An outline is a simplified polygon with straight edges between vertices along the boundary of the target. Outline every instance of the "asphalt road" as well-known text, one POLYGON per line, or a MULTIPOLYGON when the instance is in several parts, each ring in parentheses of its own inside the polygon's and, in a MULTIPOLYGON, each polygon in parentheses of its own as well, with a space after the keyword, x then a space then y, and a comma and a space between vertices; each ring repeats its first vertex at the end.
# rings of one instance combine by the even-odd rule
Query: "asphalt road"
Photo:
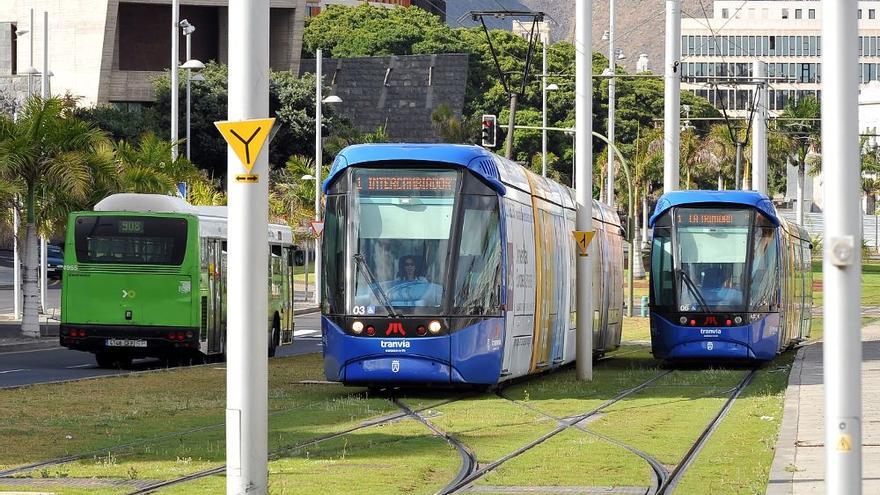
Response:
MULTIPOLYGON (((125 370, 99 369, 95 363, 93 354, 79 351, 74 351, 60 347, 51 349, 0 353, 0 388, 103 376, 119 375, 164 368, 165 364, 155 359, 136 360, 131 369, 125 370)), ((319 312, 296 316, 296 330, 293 344, 279 348, 277 352, 278 357, 321 352, 320 325, 320 317, 319 312)))
MULTIPOLYGON (((60 308, 61 286, 59 280, 49 280, 49 284, 47 287, 47 304, 48 308, 60 308)), ((0 289, 0 314, 8 314, 13 312, 13 289, 0 289)))

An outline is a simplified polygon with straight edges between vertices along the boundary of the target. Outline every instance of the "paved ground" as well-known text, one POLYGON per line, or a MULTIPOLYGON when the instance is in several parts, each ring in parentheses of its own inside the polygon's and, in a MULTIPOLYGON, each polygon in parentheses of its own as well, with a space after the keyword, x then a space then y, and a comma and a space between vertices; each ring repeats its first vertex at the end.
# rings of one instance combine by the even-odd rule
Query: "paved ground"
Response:
MULTIPOLYGON (((783 422, 769 479, 767 495, 794 495, 826 493, 824 482, 825 473, 823 355, 821 342, 800 350, 793 366, 785 399, 785 409, 783 422)), ((862 467, 863 471, 863 494, 880 494, 880 399, 880 341, 880 323, 863 328, 863 358, 862 367, 863 411, 862 415, 863 435, 862 467)))
MULTIPOLYGON (((57 346, 49 349, 3 352, 0 345, 0 388, 30 384, 113 375, 118 375, 164 367, 164 364, 154 359, 136 360, 131 370, 111 370, 98 368, 91 353, 70 350, 57 346)), ((296 316, 296 331, 293 345, 281 347, 278 351, 277 356, 287 356, 321 351, 320 327, 320 317, 319 312, 296 316)))

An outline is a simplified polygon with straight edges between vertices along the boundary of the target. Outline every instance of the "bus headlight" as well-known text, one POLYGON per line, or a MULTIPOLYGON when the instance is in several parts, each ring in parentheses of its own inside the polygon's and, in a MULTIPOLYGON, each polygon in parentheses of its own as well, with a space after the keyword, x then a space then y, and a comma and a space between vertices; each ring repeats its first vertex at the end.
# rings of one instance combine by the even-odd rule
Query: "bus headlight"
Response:
POLYGON ((435 320, 429 323, 428 327, 429 331, 433 334, 437 334, 438 333, 442 330, 442 326, 440 322, 435 320))
POLYGON ((363 323, 359 321, 355 321, 352 325, 352 331, 356 334, 360 334, 362 333, 364 328, 364 324, 363 323))

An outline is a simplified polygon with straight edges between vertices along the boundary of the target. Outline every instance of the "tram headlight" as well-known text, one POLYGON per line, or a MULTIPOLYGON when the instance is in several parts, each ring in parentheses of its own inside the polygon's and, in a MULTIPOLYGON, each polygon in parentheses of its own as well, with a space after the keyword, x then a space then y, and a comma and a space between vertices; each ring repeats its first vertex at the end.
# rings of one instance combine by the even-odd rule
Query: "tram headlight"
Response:
POLYGON ((442 326, 440 322, 435 320, 429 323, 428 327, 429 331, 433 334, 437 334, 442 330, 442 326))
POLYGON ((684 316, 681 316, 679 322, 680 320, 680 324, 684 325, 687 324, 688 318, 684 316))
POLYGON ((740 316, 736 316, 734 319, 734 323, 737 325, 738 325, 742 324, 743 320, 744 319, 740 316))
POLYGON ((359 321, 355 321, 352 325, 352 331, 356 334, 360 334, 362 333, 364 328, 364 324, 363 323, 359 321))

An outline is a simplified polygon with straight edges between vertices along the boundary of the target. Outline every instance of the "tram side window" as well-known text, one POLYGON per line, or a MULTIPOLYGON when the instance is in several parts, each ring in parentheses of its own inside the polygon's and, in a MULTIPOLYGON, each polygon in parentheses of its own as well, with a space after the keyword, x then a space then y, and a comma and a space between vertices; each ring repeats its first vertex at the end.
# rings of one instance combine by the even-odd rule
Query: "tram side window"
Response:
POLYGON ((651 267, 654 304, 658 306, 675 306, 675 294, 673 280, 673 272, 672 243, 670 235, 670 229, 667 227, 662 228, 655 227, 651 256, 651 267))
POLYGON ((325 269, 325 275, 323 279, 323 297, 325 314, 340 314, 345 312, 345 204, 345 196, 333 195, 327 197, 325 219, 325 245, 323 262, 325 269))
POLYGON ((498 201, 496 196, 478 196, 464 195, 462 200, 464 209, 463 213, 462 236, 460 240, 454 294, 454 314, 483 315, 500 313, 501 269, 501 256, 498 201))
POLYGON ((778 279, 778 259, 776 230, 772 228, 758 228, 755 233, 753 251, 753 261, 751 273, 750 300, 750 311, 772 311, 777 304, 776 299, 778 279))

